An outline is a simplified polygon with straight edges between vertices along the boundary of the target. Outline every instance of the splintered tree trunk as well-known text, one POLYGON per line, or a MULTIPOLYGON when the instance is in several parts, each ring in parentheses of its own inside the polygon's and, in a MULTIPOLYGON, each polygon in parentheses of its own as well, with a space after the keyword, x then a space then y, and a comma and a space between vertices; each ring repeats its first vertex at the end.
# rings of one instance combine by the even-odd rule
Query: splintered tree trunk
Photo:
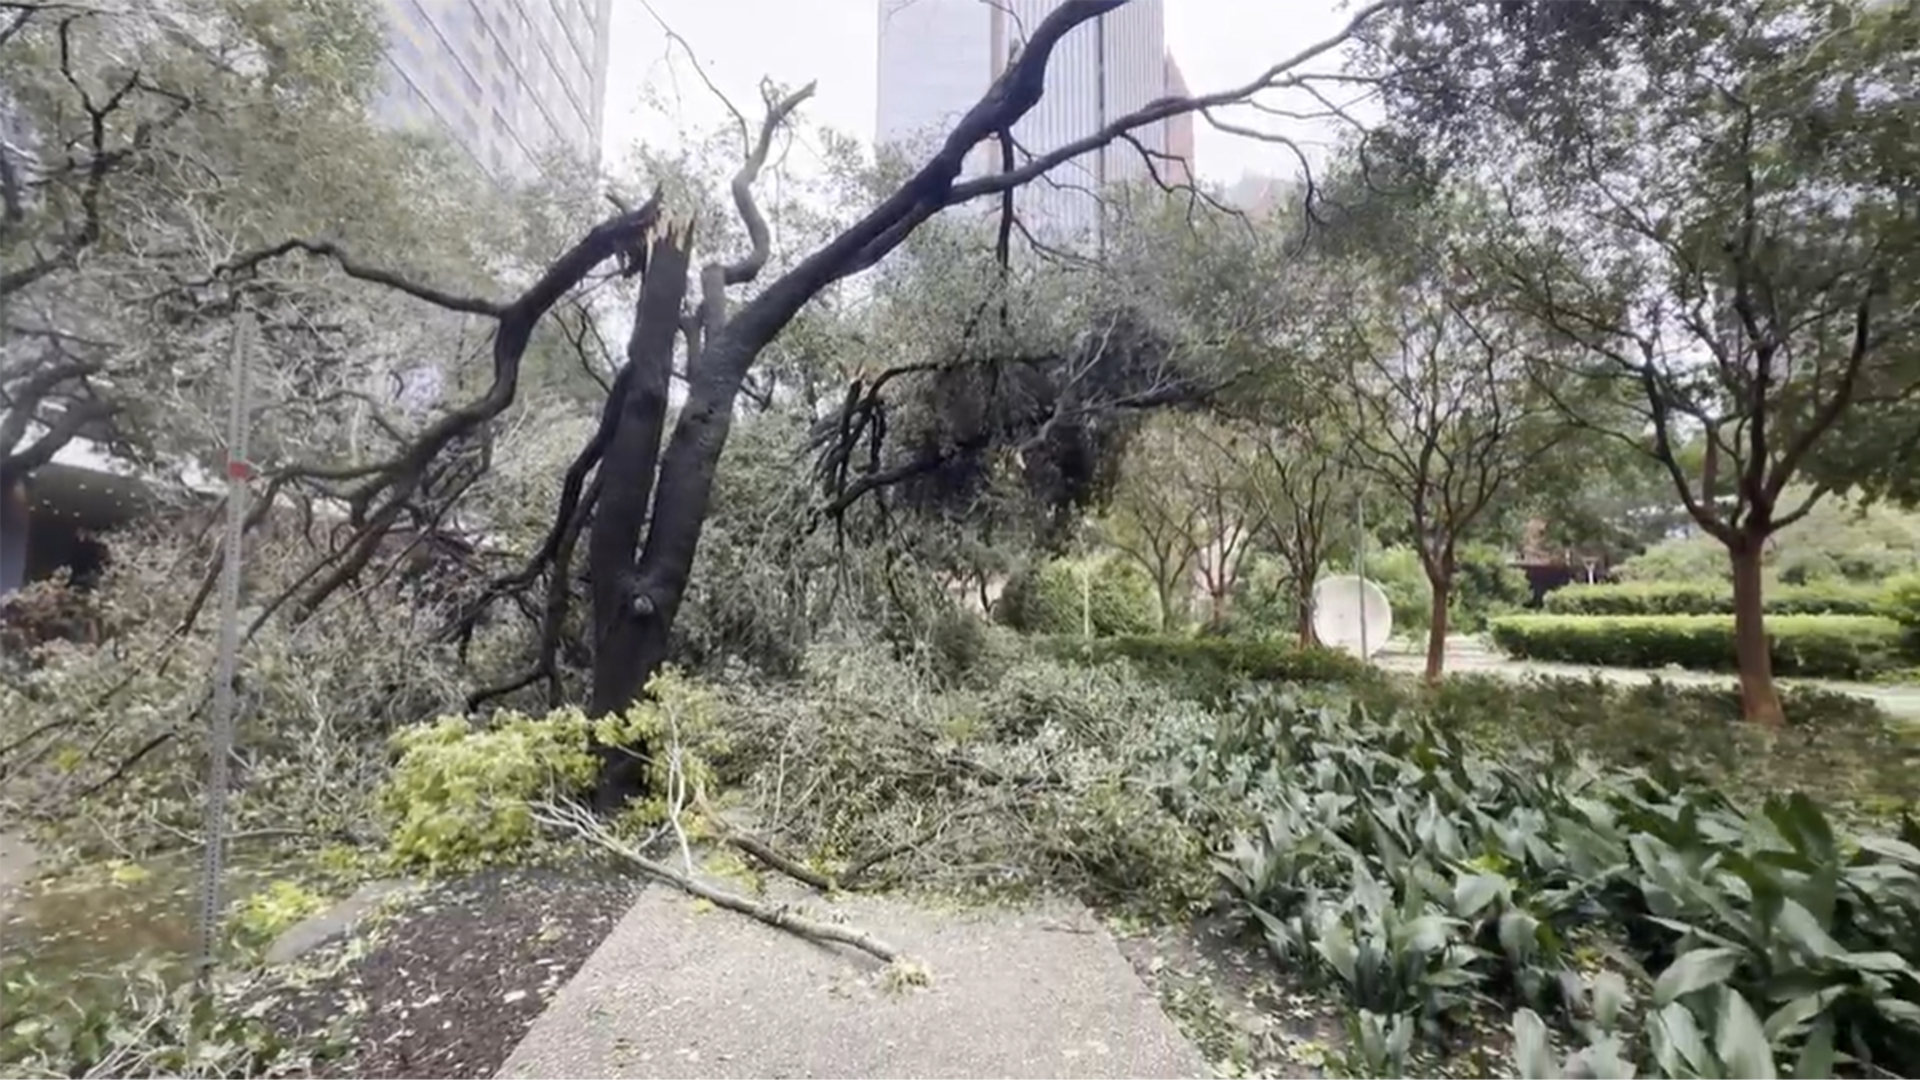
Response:
MULTIPOLYGON (((666 414, 673 353, 680 309, 687 290, 691 237, 670 229, 653 243, 628 349, 628 369, 615 385, 621 394, 607 405, 613 429, 600 464, 601 491, 588 540, 594 638, 592 716, 620 713, 638 699, 650 677, 666 659, 672 612, 655 603, 641 578, 637 556, 654 494, 666 414)), ((644 788, 641 747, 594 746, 602 767, 594 796, 599 809, 615 808, 644 788)))
POLYGON ((1774 728, 1784 726, 1784 712, 1773 677, 1769 644, 1764 622, 1761 548, 1763 538, 1741 536, 1729 547, 1733 572, 1735 646, 1741 692, 1743 719, 1774 728))
POLYGON ((1430 576, 1432 598, 1430 627, 1424 672, 1424 679, 1430 685, 1438 685, 1444 670, 1446 640, 1448 631, 1448 614, 1451 586, 1451 573, 1430 576))

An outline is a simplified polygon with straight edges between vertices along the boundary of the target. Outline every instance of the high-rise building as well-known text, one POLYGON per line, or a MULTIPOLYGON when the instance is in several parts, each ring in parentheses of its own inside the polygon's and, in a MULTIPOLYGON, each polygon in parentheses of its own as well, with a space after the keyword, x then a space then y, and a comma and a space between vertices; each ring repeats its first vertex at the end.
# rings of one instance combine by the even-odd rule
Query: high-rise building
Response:
POLYGON ((380 0, 389 25, 385 70, 388 81, 377 107, 378 115, 394 124, 441 129, 498 180, 532 176, 539 158, 557 146, 586 161, 597 162, 603 124, 612 0, 380 0))
MULTIPOLYGON (((1161 176, 1169 182, 1191 184, 1194 180, 1192 165, 1195 154, 1195 139, 1194 116, 1192 112, 1184 112, 1166 121, 1167 137, 1166 153, 1175 161, 1161 171, 1161 176)), ((1191 93, 1182 71, 1169 53, 1166 58, 1165 84, 1167 95, 1185 97, 1191 93)))
MULTIPOLYGON (((880 0, 877 141, 918 150, 941 139, 1016 57, 1032 31, 1061 0, 880 0)), ((1179 73, 1165 48, 1165 0, 1135 0, 1072 31, 1056 45, 1048 67, 1043 98, 1014 128, 1013 136, 1024 153, 1039 155, 1091 134, 1108 123, 1176 90, 1179 73)), ((1138 147, 1123 139, 1070 161, 1020 192, 1015 205, 1029 227, 1055 238, 1097 236, 1101 218, 1098 192, 1108 184, 1146 179, 1150 173, 1144 156, 1184 152, 1185 164, 1177 169, 1163 158, 1155 161, 1160 177, 1171 184, 1191 174, 1191 125, 1181 133, 1162 121, 1134 132, 1138 147)), ((977 176, 1001 168, 997 140, 975 147, 968 160, 968 172, 977 176)))

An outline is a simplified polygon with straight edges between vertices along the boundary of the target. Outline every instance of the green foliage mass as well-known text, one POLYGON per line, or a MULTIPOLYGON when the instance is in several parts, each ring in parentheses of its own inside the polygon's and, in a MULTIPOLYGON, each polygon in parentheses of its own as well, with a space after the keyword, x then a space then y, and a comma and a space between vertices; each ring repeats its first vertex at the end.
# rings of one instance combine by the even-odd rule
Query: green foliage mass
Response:
POLYGON ((647 697, 623 714, 591 721, 577 708, 560 709, 538 718, 512 712, 499 713, 483 726, 457 715, 399 731, 392 740, 398 756, 379 801, 389 824, 390 855, 397 863, 436 872, 456 872, 519 859, 539 841, 533 804, 579 796, 594 782, 597 762, 589 744, 626 748, 646 755, 649 798, 632 811, 631 823, 645 825, 662 822, 675 798, 689 804, 694 789, 713 790, 713 774, 705 756, 716 746, 711 697, 669 670, 650 681, 647 697))
MULTIPOLYGON (((1816 504, 1808 516, 1779 531, 1768 544, 1764 560, 1771 575, 1789 586, 1832 582, 1876 584, 1893 575, 1920 569, 1920 515, 1888 506, 1860 506, 1831 496, 1816 504)), ((1730 582, 1731 569, 1724 546, 1708 536, 1667 539, 1615 568, 1615 575, 1628 582, 1730 582)))
MULTIPOLYGON (((1495 618, 1489 628, 1495 644, 1515 658, 1617 667, 1656 668, 1672 665, 1699 670, 1737 671, 1733 617, 1721 615, 1578 616, 1556 615, 1520 615, 1495 618)), ((1795 615, 1771 617, 1766 623, 1776 674, 1838 679, 1869 679, 1901 669, 1906 663, 1904 629, 1890 618, 1868 615, 1795 615)))
MULTIPOLYGON (((1480 632, 1490 616, 1519 609, 1530 599, 1531 591, 1524 573, 1510 565, 1510 560, 1496 548, 1483 544, 1463 544, 1458 554, 1449 607, 1450 629, 1456 632, 1480 632)), ((1431 626, 1431 588, 1417 552, 1411 547, 1393 546, 1369 553, 1366 560, 1368 576, 1386 592, 1393 615, 1395 633, 1423 633, 1431 626)))
MULTIPOLYGON (((1547 592, 1542 605, 1550 613, 1572 615, 1697 615, 1734 613, 1731 585, 1697 580, 1693 581, 1640 581, 1617 584, 1574 584, 1547 592)), ((1881 587, 1838 581, 1827 581, 1806 585, 1782 585, 1763 590, 1764 612, 1775 615, 1868 615, 1882 612, 1886 602, 1881 587)))
POLYGON ((264 1076, 300 1073, 315 1064, 307 1047, 298 1049, 265 1019, 239 1011, 228 987, 217 987, 214 1001, 198 998, 193 986, 175 978, 157 959, 128 964, 79 983, 38 977, 31 964, 8 961, 0 969, 0 1066, 7 1076, 38 1077, 264 1076), (190 1061, 188 1047, 199 1048, 190 1061))
POLYGON ((1149 633, 1157 626, 1157 607, 1152 582, 1142 569, 1116 557, 1053 560, 1012 577, 995 607, 995 617, 1009 627, 1028 633, 1057 634, 1081 634, 1085 622, 1090 622, 1094 637, 1149 633))

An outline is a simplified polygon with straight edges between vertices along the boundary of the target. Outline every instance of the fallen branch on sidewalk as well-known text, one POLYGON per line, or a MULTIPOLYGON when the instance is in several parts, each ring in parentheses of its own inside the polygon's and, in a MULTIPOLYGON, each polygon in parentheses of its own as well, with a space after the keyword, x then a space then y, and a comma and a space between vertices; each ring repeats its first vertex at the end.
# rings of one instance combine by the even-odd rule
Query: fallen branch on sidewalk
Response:
POLYGON ((794 912, 789 905, 764 904, 708 885, 647 857, 612 833, 585 808, 545 802, 532 807, 535 820, 548 827, 569 832, 633 864, 649 876, 668 883, 693 896, 811 940, 836 943, 856 948, 890 964, 904 962, 896 948, 859 929, 814 921, 794 912))
POLYGON ((696 787, 694 793, 695 808, 718 833, 722 840, 771 868, 824 893, 839 891, 840 887, 834 879, 814 870, 726 820, 707 801, 703 791, 696 787))

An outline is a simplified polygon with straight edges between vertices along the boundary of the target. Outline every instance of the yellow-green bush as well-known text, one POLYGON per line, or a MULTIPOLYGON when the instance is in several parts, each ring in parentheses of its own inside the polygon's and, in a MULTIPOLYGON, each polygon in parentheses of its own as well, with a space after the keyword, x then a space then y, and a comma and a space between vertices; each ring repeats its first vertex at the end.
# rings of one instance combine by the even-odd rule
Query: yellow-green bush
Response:
POLYGON ((644 748, 650 797, 631 812, 628 820, 647 825, 664 819, 673 796, 676 772, 688 793, 695 784, 711 789, 712 774, 707 755, 715 748, 710 697, 704 691, 670 671, 659 674, 648 685, 648 697, 621 715, 590 722, 578 708, 561 709, 536 719, 516 712, 499 712, 483 727, 457 715, 399 732, 392 738, 399 757, 379 801, 390 823, 390 852, 395 861, 434 872, 463 870, 513 860, 535 845, 537 834, 531 803, 581 794, 593 783, 598 768, 589 744, 644 748))

